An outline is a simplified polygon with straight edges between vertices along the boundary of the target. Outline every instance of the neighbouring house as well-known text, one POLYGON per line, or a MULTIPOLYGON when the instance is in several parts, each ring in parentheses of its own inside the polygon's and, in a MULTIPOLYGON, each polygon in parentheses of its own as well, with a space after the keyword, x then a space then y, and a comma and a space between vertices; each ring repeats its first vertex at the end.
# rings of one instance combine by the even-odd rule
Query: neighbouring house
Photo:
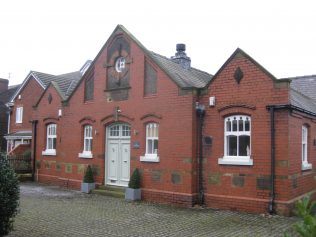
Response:
POLYGON ((82 68, 78 71, 57 76, 49 74, 33 71, 30 72, 20 86, 15 91, 7 105, 10 109, 9 121, 10 127, 8 133, 5 137, 7 141, 7 152, 10 153, 20 144, 29 144, 28 146, 24 145, 23 148, 19 149, 19 153, 22 153, 26 150, 31 149, 32 135, 33 137, 32 131, 33 111, 33 107, 50 83, 54 82, 64 92, 65 96, 69 95, 75 87, 84 72, 90 65, 91 61, 87 61, 82 68))
POLYGON ((9 82, 9 80, 5 79, 0 79, 0 152, 6 152, 7 146, 6 140, 4 137, 8 132, 8 118, 10 111, 6 104, 8 102, 12 95, 15 91, 17 89, 18 85, 14 86, 8 86, 9 82))
MULTIPOLYGON (((196 204, 208 207, 260 213, 268 212, 289 215, 296 201, 308 194, 315 196, 316 186, 315 176, 316 154, 316 100, 315 96, 316 76, 311 76, 279 79, 274 76, 241 49, 237 49, 214 75, 191 67, 191 59, 187 56, 184 44, 177 44, 175 55, 169 58, 148 50, 129 32, 123 26, 118 25, 76 85, 69 93, 54 80, 50 80, 31 103, 34 109, 31 116, 33 126, 29 125, 28 129, 33 136, 33 151, 36 162, 36 172, 38 181, 79 189, 86 166, 91 165, 94 171, 97 184, 126 187, 133 169, 138 168, 141 173, 142 200, 190 207, 196 204)), ((20 90, 14 95, 15 111, 19 105, 20 90)), ((20 98, 27 97, 27 90, 20 98)))

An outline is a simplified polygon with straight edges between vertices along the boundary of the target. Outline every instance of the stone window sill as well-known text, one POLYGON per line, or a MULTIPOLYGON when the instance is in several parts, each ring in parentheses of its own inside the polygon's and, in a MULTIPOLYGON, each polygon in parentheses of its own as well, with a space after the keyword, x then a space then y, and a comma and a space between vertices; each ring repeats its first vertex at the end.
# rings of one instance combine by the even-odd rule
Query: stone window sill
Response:
POLYGON ((93 158, 93 154, 90 152, 81 152, 83 153, 79 153, 78 156, 80 158, 90 159, 93 158))
POLYGON ((252 166, 253 164, 253 159, 252 159, 249 157, 244 158, 238 157, 223 157, 218 159, 218 164, 223 165, 237 165, 248 166, 252 166))
POLYGON ((312 164, 308 163, 302 163, 302 169, 303 171, 307 170, 311 170, 312 168, 312 164))
POLYGON ((140 156, 140 161, 147 162, 159 162, 160 160, 159 161, 159 156, 156 154, 145 154, 145 156, 140 156))
POLYGON ((42 151, 42 155, 49 156, 56 156, 56 150, 55 149, 53 150, 48 150, 42 151))

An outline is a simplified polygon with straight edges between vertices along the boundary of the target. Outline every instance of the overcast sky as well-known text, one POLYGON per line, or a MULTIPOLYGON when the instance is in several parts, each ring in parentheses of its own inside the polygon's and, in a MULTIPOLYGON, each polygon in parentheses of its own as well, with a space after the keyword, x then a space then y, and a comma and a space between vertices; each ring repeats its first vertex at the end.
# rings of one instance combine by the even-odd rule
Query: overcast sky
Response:
POLYGON ((169 57, 175 54, 175 47, 177 43, 186 43, 187 53, 191 58, 193 67, 215 74, 237 47, 242 49, 278 78, 316 74, 316 2, 312 0, 289 0, 285 1, 267 0, 262 1, 248 0, 161 0, 157 1, 119 0, 56 0, 52 1, 36 0, 9 0, 0 2, 0 78, 10 78, 10 85, 21 83, 26 77, 30 70, 38 71, 56 75, 79 70, 86 60, 94 58, 118 24, 122 24, 148 49, 169 57))

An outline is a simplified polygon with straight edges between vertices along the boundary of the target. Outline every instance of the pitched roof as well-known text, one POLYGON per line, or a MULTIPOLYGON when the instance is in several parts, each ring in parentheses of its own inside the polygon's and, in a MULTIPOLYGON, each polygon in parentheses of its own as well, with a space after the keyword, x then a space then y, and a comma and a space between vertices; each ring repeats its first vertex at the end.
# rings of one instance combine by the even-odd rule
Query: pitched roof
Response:
POLYGON ((76 85, 78 83, 82 76, 79 70, 75 72, 73 72, 56 76, 54 75, 47 74, 38 72, 33 72, 37 77, 39 80, 43 82, 45 89, 49 84, 49 83, 53 82, 57 83, 61 93, 66 97, 72 92, 76 85))
POLYGON ((255 65, 264 73, 275 82, 279 82, 290 81, 288 78, 278 79, 273 75, 266 69, 250 56, 240 48, 237 48, 233 53, 226 61, 216 73, 213 77, 212 80, 212 82, 215 78, 219 77, 218 76, 231 61, 236 57, 241 56, 246 58, 255 65))
POLYGON ((46 89, 48 85, 52 82, 55 82, 58 86, 59 89, 58 92, 61 93, 62 98, 67 98, 72 92, 75 88, 77 84, 80 80, 82 76, 81 72, 79 71, 69 73, 60 75, 54 75, 35 71, 31 71, 23 82, 18 89, 11 98, 10 102, 13 102, 16 97, 20 92, 26 84, 28 80, 32 77, 41 85, 43 89, 46 89))
POLYGON ((18 88, 21 85, 15 85, 13 86, 9 86, 8 90, 4 91, 5 92, 0 93, 0 103, 1 101, 4 105, 5 104, 10 101, 10 99, 15 92, 18 88))
POLYGON ((194 68, 184 69, 181 65, 177 63, 172 61, 171 59, 153 52, 151 52, 152 59, 170 76, 172 77, 176 84, 182 88, 204 88, 211 79, 212 79, 212 75, 208 73, 194 68))
POLYGON ((309 76, 304 76, 287 78, 291 80, 291 82, 290 87, 302 93, 307 96, 316 101, 316 75, 311 75, 309 76))
MULTIPOLYGON (((201 88, 205 87, 212 78, 212 75, 206 72, 201 71, 193 68, 187 69, 182 68, 180 65, 172 61, 168 58, 155 53, 150 51, 135 37, 122 25, 118 25, 114 30, 111 35, 102 47, 92 62, 90 60, 91 66, 94 64, 101 54, 106 48, 113 38, 118 33, 123 33, 133 41, 136 45, 142 49, 145 55, 149 58, 169 76, 176 84, 178 86, 183 89, 197 88, 201 88)), ((69 100, 76 89, 84 79, 84 75, 77 84, 73 91, 66 99, 69 100)), ((90 68, 92 71, 92 66, 90 68)))
POLYGON ((305 76, 288 78, 286 78, 291 80, 290 87, 290 103, 295 106, 299 107, 303 109, 311 112, 316 113, 316 75, 312 75, 310 76, 305 76))

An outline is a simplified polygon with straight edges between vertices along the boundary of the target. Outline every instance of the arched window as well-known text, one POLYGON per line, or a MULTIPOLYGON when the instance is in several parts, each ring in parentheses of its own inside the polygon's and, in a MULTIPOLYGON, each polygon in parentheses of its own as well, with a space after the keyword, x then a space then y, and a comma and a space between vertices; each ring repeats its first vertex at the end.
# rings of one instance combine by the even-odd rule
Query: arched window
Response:
POLYGON ((225 118, 224 135, 224 157, 219 159, 219 163, 221 164, 252 165, 253 163, 251 157, 251 120, 250 116, 240 115, 234 115, 229 117, 225 118))
POLYGON ((158 149, 159 129, 159 124, 157 123, 148 123, 146 126, 146 151, 145 156, 141 156, 141 159, 139 160, 143 161, 158 162, 159 160, 158 153, 158 149))
POLYGON ((44 155, 56 155, 56 150, 57 132, 57 125, 55 124, 49 124, 48 126, 47 124, 46 135, 46 150, 41 153, 44 155))
POLYGON ((93 130, 91 125, 85 125, 84 128, 83 146, 83 152, 81 153, 79 153, 79 157, 84 158, 92 158, 92 140, 93 142, 92 130, 93 130))
POLYGON ((308 128, 305 124, 303 127, 302 125, 302 170, 312 169, 312 164, 310 163, 308 163, 308 128))

